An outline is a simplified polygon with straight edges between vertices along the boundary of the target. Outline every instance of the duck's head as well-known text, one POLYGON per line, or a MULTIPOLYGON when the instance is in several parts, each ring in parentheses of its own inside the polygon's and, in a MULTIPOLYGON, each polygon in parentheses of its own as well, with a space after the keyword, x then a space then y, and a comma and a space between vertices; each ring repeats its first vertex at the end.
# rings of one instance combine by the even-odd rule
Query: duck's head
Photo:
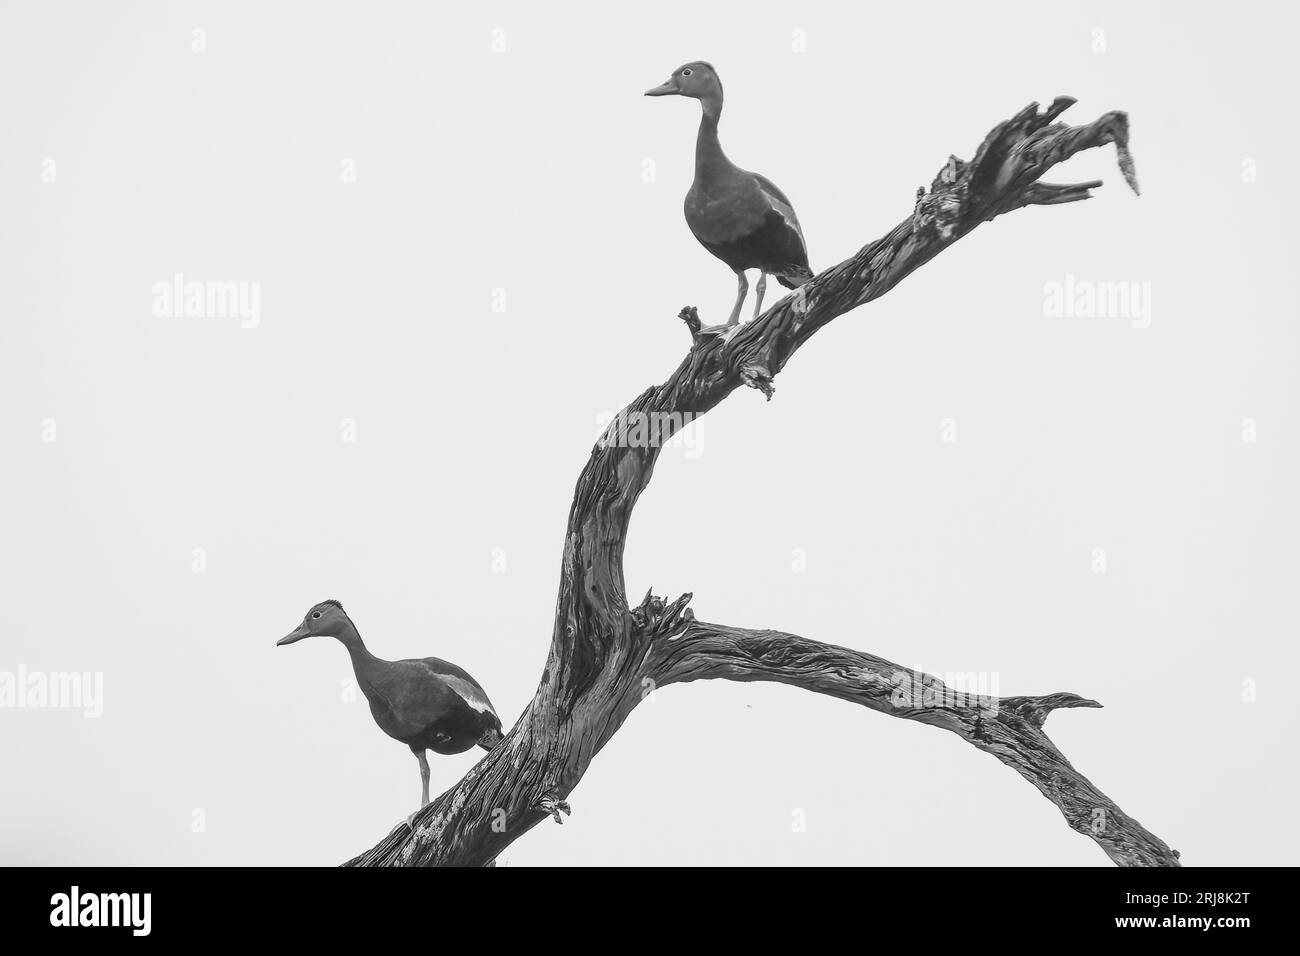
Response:
POLYGON ((680 95, 701 100, 713 100, 721 103, 723 94, 722 85, 716 71, 712 65, 704 61, 693 61, 676 69, 665 83, 644 92, 646 96, 680 95))
POLYGON ((330 599, 312 606, 298 627, 277 642, 277 646, 288 645, 309 637, 318 636, 328 636, 340 638, 351 628, 351 622, 338 601, 330 599))

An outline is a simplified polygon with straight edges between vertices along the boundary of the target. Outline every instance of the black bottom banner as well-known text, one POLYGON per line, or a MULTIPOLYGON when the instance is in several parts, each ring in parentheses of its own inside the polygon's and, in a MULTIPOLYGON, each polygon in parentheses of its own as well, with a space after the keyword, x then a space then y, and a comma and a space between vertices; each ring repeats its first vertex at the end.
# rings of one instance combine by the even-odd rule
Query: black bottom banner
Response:
POLYGON ((1103 936, 1146 944, 1154 941, 1185 942, 1197 937, 1231 945, 1262 929, 1282 930, 1281 908, 1295 876, 1290 869, 1189 868, 1168 870, 1070 869, 775 869, 533 870, 518 867, 472 871, 365 871, 333 869, 0 868, 0 914, 8 941, 47 943, 75 935, 77 944, 166 942, 216 944, 282 937, 300 943, 374 941, 389 931, 451 944, 463 935, 519 931, 560 947, 587 935, 590 943, 608 942, 608 923, 643 925, 647 940, 671 941, 674 935, 726 937, 730 945, 775 932, 808 934, 810 944, 843 934, 877 942, 897 930, 900 940, 928 937, 935 946, 1008 941, 1021 931, 1073 940, 1103 936))

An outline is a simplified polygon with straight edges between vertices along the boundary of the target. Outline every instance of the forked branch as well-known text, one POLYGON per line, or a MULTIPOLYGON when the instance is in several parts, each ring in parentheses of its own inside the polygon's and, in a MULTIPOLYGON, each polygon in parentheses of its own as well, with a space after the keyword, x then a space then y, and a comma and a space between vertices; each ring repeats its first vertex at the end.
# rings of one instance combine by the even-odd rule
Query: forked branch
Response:
POLYGON ((1071 826, 1098 842, 1116 863, 1127 865, 1177 865, 1176 853, 1126 815, 1069 764, 1042 731, 1043 720, 1055 708, 1099 705, 1069 693, 975 702, 948 699, 948 690, 929 677, 919 680, 946 703, 912 705, 895 694, 897 674, 909 672, 877 657, 773 631, 752 631, 698 622, 687 607, 690 594, 669 603, 650 595, 634 608, 627 599, 623 574, 624 545, 633 507, 651 478, 660 448, 684 422, 705 413, 743 384, 773 396, 774 379, 798 348, 831 320, 889 291, 900 281, 982 223, 1023 206, 1068 203, 1088 198, 1100 181, 1061 185, 1040 182, 1050 168, 1080 151, 1114 143, 1125 180, 1137 191, 1125 114, 1112 112, 1085 126, 1071 127, 1055 121, 1074 101, 1059 97, 1045 112, 1033 104, 992 130, 968 163, 952 156, 928 188, 919 189, 913 213, 884 236, 816 277, 729 336, 703 334, 694 309, 681 312, 693 336, 690 351, 664 383, 646 390, 626 407, 595 447, 577 482, 568 522, 555 621, 548 660, 534 697, 506 738, 460 781, 416 815, 413 828, 401 826, 352 861, 352 865, 485 865, 537 822, 555 816, 594 758, 645 694, 656 685, 708 678, 779 681, 948 729, 1017 770, 1060 808, 1071 826))

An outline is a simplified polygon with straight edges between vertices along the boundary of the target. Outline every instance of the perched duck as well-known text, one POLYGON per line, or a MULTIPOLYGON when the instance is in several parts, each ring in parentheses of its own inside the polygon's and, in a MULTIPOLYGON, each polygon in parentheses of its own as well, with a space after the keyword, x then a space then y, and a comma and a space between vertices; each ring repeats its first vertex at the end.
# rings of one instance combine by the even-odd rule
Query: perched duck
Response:
POLYGON ((665 83, 646 91, 645 96, 681 95, 699 100, 703 110, 696 143, 694 180, 684 202, 686 222, 699 243, 737 273, 738 295, 728 323, 705 330, 715 332, 736 327, 748 289, 745 269, 759 269, 754 317, 760 314, 768 274, 773 274, 784 287, 796 289, 812 277, 804 237, 794 210, 784 193, 764 176, 738 168, 723 153, 718 136, 718 125, 723 103, 723 88, 714 66, 701 60, 680 66, 665 83))
POLYGON ((338 601, 330 599, 313 606, 298 627, 277 642, 277 646, 288 645, 312 636, 331 636, 341 642, 349 652, 358 685, 368 701, 374 720, 387 735, 408 745, 419 761, 422 784, 421 807, 430 802, 429 785, 430 774, 425 752, 430 749, 441 754, 459 754, 476 745, 490 751, 503 739, 501 722, 482 687, 465 670, 437 658, 385 661, 368 652, 357 629, 338 601))

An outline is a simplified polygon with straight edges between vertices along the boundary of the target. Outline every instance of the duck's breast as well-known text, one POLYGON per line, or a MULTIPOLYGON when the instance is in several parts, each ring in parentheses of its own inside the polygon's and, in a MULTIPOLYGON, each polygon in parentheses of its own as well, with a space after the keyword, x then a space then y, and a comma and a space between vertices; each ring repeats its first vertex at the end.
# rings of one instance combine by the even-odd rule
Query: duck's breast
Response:
POLYGON ((773 184, 757 174, 739 171, 740 175, 706 186, 697 183, 687 195, 685 206, 686 218, 692 232, 704 247, 735 270, 758 268, 770 273, 779 273, 801 263, 806 266, 807 255, 800 227, 789 202, 773 184))
POLYGON ((760 228, 768 211, 768 207, 756 182, 751 177, 728 177, 724 180, 694 184, 686 197, 684 205, 685 218, 693 234, 704 246, 723 246, 736 241, 760 228))

